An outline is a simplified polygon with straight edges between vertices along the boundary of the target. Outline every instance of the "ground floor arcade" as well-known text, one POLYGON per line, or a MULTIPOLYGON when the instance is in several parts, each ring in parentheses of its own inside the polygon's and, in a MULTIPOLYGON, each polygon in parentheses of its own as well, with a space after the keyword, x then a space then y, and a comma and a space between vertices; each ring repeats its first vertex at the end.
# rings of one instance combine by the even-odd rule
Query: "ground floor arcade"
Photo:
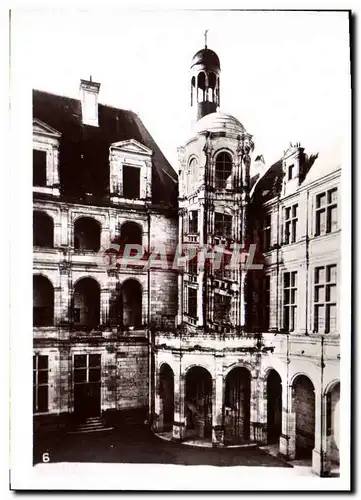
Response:
POLYGON ((209 356, 195 355, 192 359, 168 354, 163 357, 159 356, 155 377, 155 397, 153 427, 156 433, 167 433, 174 441, 191 441, 196 439, 214 447, 239 446, 254 443, 260 445, 277 444, 279 454, 289 459, 311 459, 314 473, 326 476, 333 465, 339 462, 338 441, 339 432, 338 415, 340 395, 340 382, 336 380, 324 387, 322 391, 309 375, 302 373, 291 375, 288 369, 288 380, 274 368, 263 369, 261 359, 240 359, 239 356, 233 360, 220 356, 209 356))

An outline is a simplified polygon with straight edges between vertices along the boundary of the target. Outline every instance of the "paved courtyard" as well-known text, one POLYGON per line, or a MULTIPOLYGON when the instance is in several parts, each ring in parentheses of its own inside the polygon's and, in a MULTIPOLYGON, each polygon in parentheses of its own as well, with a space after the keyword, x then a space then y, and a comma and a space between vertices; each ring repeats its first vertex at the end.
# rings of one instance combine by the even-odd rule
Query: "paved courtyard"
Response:
POLYGON ((48 453, 50 462, 81 462, 132 463, 148 464, 152 463, 194 465, 286 467, 293 467, 277 457, 272 456, 257 447, 250 447, 221 449, 196 447, 165 441, 157 437, 145 426, 129 426, 119 430, 78 434, 68 434, 57 439, 35 442, 34 463, 42 462, 43 453, 48 453))

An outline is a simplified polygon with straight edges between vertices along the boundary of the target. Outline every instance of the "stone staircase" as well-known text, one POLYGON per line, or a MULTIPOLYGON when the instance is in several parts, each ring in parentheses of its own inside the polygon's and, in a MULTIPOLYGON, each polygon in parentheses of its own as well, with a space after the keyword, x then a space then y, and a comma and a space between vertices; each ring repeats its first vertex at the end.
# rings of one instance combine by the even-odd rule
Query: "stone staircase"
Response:
POLYGON ((76 425, 72 430, 67 433, 70 434, 75 434, 86 433, 106 431, 113 430, 114 427, 106 426, 103 420, 100 416, 95 417, 89 417, 83 422, 76 425))

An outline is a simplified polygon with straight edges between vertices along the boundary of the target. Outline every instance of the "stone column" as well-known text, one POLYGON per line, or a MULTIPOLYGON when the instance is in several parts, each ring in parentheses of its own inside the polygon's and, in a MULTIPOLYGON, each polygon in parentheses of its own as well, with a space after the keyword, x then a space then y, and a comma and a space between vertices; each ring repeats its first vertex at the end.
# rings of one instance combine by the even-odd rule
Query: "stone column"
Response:
POLYGON ((223 357, 216 358, 215 376, 212 381, 212 445, 215 447, 224 447, 224 420, 223 416, 224 398, 224 391, 223 368, 223 357))
POLYGON ((331 469, 331 464, 329 460, 327 460, 327 423, 326 419, 327 415, 327 398, 320 393, 322 392, 315 391, 315 445, 312 454, 312 472, 320 476, 327 476, 331 469))
POLYGON ((163 403, 160 394, 160 381, 159 366, 155 370, 154 376, 155 382, 154 381, 155 392, 154 413, 152 421, 153 421, 153 432, 161 432, 163 429, 163 403))
POLYGON ((54 287, 54 325, 58 325, 62 320, 62 306, 61 302, 62 296, 62 290, 61 286, 58 286, 54 287))
POLYGON ((180 364, 180 358, 177 363, 178 367, 174 374, 174 411, 173 434, 173 440, 178 441, 182 441, 185 437, 186 426, 185 411, 185 376, 181 373, 180 364))
POLYGON ((105 326, 108 322, 109 318, 109 295, 110 297, 109 289, 106 287, 102 287, 100 293, 100 324, 105 326))
POLYGON ((71 310, 72 294, 71 271, 69 262, 64 261, 60 265, 60 317, 59 319, 61 323, 65 323, 67 324, 71 322, 71 310))
POLYGON ((291 385, 282 384, 282 402, 287 402, 285 406, 283 403, 282 414, 282 433, 280 437, 280 442, 279 449, 280 453, 289 459, 294 459, 296 454, 296 416, 293 410, 293 390, 291 385))
POLYGON ((264 421, 260 417, 260 409, 259 407, 260 399, 262 399, 263 390, 263 379, 261 379, 256 375, 257 376, 252 376, 251 381, 250 408, 250 439, 260 444, 266 444, 267 440, 265 429, 265 425, 264 421), (262 384, 259 383, 262 380, 262 384))

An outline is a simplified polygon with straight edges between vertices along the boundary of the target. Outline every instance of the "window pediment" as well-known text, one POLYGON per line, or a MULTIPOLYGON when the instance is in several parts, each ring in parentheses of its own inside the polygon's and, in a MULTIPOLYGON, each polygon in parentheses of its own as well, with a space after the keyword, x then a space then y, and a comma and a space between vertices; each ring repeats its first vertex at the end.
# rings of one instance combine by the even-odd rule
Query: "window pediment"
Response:
POLYGON ((61 137, 61 133, 59 132, 55 129, 41 121, 37 119, 33 119, 33 134, 45 135, 46 136, 51 137, 55 139, 59 139, 61 137))
POLYGON ((137 141, 133 139, 122 141, 121 141, 114 143, 110 146, 111 150, 118 150, 124 152, 149 156, 153 155, 153 151, 144 145, 137 141))

